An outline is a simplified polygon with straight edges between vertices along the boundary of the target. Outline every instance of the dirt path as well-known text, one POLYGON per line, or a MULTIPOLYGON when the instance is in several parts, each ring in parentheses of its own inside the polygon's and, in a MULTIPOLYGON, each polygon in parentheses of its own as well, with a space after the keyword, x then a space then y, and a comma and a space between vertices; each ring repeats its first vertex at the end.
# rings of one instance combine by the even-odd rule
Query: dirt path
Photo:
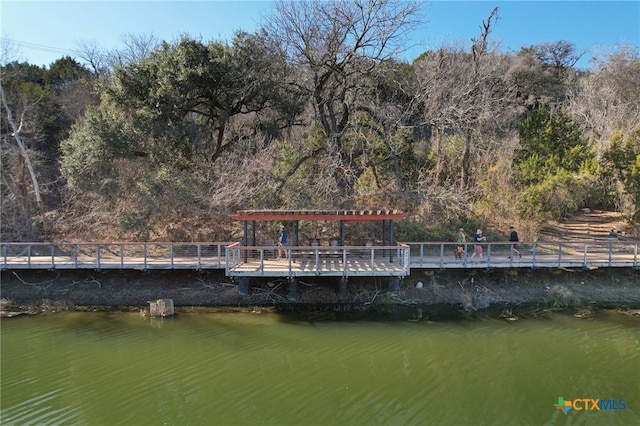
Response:
POLYGON ((549 240, 558 241, 582 239, 605 238, 609 238, 611 230, 615 230, 619 238, 630 239, 636 239, 640 238, 640 224, 632 224, 625 220, 622 214, 617 212, 592 210, 585 209, 582 213, 574 215, 569 218, 558 221, 551 222, 541 229, 539 240, 549 240))

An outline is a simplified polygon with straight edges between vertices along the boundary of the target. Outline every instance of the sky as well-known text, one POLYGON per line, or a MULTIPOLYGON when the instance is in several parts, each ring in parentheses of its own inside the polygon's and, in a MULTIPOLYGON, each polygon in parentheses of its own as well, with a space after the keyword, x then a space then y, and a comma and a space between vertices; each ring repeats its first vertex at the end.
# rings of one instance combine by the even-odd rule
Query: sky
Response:
MULTIPOLYGON (((76 0, 64 1, 0 0, 0 49, 11 48, 10 60, 25 61, 38 66, 48 66, 57 59, 67 55, 80 60, 77 51, 82 44, 91 43, 106 50, 124 48, 123 36, 127 34, 142 35, 153 35, 160 40, 174 41, 184 34, 205 41, 228 41, 236 30, 252 32, 258 29, 262 20, 268 17, 273 5, 271 1, 230 0, 168 1, 136 0, 132 1, 114 0, 110 1, 76 0)), ((575 44, 576 52, 585 53, 577 66, 586 70, 594 56, 614 51, 620 44, 640 45, 640 1, 496 1, 422 1, 421 5, 424 19, 412 34, 405 53, 399 59, 411 62, 423 52, 451 44, 470 46, 470 40, 479 34, 481 24, 497 5, 498 16, 489 38, 490 42, 499 43, 502 52, 518 52, 521 47, 564 40, 575 44)))

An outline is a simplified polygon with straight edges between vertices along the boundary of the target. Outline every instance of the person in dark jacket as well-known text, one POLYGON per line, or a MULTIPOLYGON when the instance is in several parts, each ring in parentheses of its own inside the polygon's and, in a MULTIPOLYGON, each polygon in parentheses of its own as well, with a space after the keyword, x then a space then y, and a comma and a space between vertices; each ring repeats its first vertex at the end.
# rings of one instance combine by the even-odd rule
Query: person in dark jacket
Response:
POLYGON ((518 254, 519 258, 521 258, 521 252, 516 248, 517 244, 519 241, 519 237, 517 232, 514 227, 515 226, 510 226, 510 229, 509 240, 512 244, 511 245, 511 250, 509 256, 510 259, 514 253, 518 254))
MULTIPOLYGON (((287 233, 283 225, 281 225, 280 228, 278 236, 278 247, 285 247, 287 244, 287 233)), ((283 253, 284 253, 284 257, 288 257, 288 253, 286 249, 283 249, 279 248, 278 251, 278 257, 282 257, 283 253)))

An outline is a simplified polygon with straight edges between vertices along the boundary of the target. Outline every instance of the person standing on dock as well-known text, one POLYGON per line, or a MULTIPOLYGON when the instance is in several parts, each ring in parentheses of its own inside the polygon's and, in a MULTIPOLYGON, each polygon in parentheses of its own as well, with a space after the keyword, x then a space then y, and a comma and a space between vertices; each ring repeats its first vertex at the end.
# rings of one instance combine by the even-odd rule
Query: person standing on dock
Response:
MULTIPOLYGON (((284 247, 287 243, 287 233, 283 224, 282 226, 281 224, 278 236, 278 247, 284 247)), ((286 249, 282 249, 278 248, 278 257, 283 257, 282 254, 284 251, 284 257, 288 257, 288 253, 286 249)))
POLYGON ((518 254, 519 258, 521 258, 521 253, 520 251, 516 249, 517 244, 519 241, 519 237, 517 232, 514 227, 515 226, 510 226, 510 229, 509 240, 512 244, 511 245, 511 250, 508 258, 512 258, 514 253, 518 254))
POLYGON ((483 248, 480 242, 485 241, 486 241, 486 237, 482 235, 484 234, 483 233, 482 229, 477 229, 476 233, 474 235, 474 249, 473 253, 469 259, 473 259, 476 255, 478 255, 480 260, 482 260, 483 256, 483 248))
POLYGON ((459 229, 458 239, 458 243, 455 252, 455 257, 458 259, 462 259, 462 258, 466 251, 466 236, 463 228, 459 229))

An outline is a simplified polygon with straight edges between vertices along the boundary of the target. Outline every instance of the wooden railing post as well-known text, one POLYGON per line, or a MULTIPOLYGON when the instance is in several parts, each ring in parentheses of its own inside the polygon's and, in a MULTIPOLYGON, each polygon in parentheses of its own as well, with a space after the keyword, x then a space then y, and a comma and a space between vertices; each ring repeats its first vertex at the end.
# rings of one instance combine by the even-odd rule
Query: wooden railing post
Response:
POLYGON ((534 268, 535 270, 536 264, 537 244, 535 241, 532 246, 532 268, 534 268))
POLYGON ((320 275, 320 250, 316 249, 315 256, 314 256, 316 260, 316 275, 320 275))
POLYGON ((562 250, 563 244, 561 243, 559 243, 558 248, 558 265, 556 266, 561 267, 562 265, 562 250))
POLYGON ((145 243, 143 243, 143 270, 146 271, 147 269, 147 258, 148 254, 147 249, 147 244, 145 243))
POLYGON ((584 244, 583 255, 583 268, 587 269, 588 267, 587 257, 588 255, 588 248, 587 243, 584 244))

